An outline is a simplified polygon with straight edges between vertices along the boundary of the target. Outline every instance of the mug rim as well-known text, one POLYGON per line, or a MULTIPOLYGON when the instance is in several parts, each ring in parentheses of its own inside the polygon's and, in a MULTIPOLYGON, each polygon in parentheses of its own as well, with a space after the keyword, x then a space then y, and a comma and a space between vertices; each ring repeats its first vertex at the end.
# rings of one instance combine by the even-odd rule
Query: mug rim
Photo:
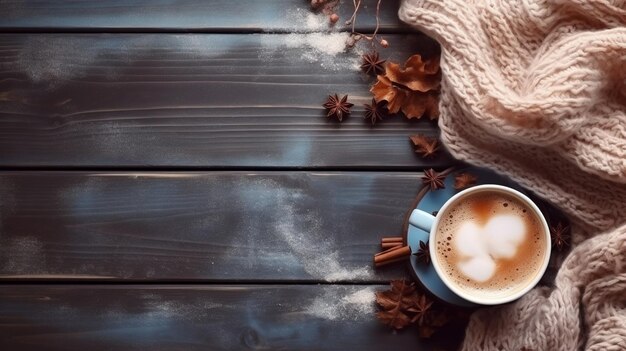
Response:
POLYGON ((522 193, 512 188, 495 184, 481 184, 461 191, 447 200, 438 212, 434 219, 429 235, 429 248, 431 255, 431 261, 436 272, 439 277, 447 287, 460 297, 471 302, 483 305, 497 305, 507 303, 516 300, 534 288, 543 276, 547 268, 551 254, 551 241, 549 229, 546 219, 538 207, 532 200, 522 193), (517 198, 522 201, 534 211, 536 216, 540 219, 541 225, 544 231, 544 237, 546 244, 546 248, 542 264, 535 277, 524 287, 515 293, 499 298, 484 298, 466 293, 457 287, 443 272, 436 257, 436 241, 435 237, 442 214, 460 198, 476 191, 488 191, 488 190, 507 193, 517 198))

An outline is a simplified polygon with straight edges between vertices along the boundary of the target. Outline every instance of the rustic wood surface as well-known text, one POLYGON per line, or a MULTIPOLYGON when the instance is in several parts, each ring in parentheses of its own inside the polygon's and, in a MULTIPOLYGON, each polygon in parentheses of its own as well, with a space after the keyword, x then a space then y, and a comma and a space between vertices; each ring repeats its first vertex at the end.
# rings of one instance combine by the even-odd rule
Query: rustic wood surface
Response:
MULTIPOLYGON (((371 50, 368 46, 334 56, 314 51, 318 34, 306 34, 327 29, 309 14, 308 0, 229 1, 218 0, 0 1, 0 350, 231 350, 248 349, 313 350, 419 350, 454 349, 462 336, 462 324, 443 330, 427 343, 418 339, 415 329, 394 333, 375 320, 372 292, 385 289, 388 279, 409 277, 402 265, 373 271, 372 255, 379 250, 379 237, 399 234, 402 217, 419 186, 423 168, 444 168, 453 162, 447 154, 423 161, 412 151, 407 137, 413 133, 438 134, 436 122, 408 121, 397 116, 373 128, 363 120, 363 104, 370 101, 369 86, 374 80, 359 71, 359 54, 371 50), (342 124, 327 120, 320 105, 328 93, 347 93, 355 104, 353 115, 342 124)), ((380 30, 392 46, 380 54, 400 63, 412 54, 437 55, 435 42, 401 24, 396 16, 399 0, 383 1, 380 30)), ((359 32, 372 33, 376 0, 365 0, 356 27, 359 32)), ((332 36, 347 36, 344 22, 352 12, 352 1, 344 0, 338 11, 341 18, 332 36)))
MULTIPOLYGON (((424 120, 414 122, 398 116, 374 127, 363 119, 363 104, 372 100, 368 90, 372 80, 359 71, 360 57, 353 53, 324 58, 321 62, 310 62, 303 56, 302 47, 284 47, 286 35, 161 34, 0 34, 0 97, 0 166, 58 166, 137 167, 141 166, 230 167, 292 167, 397 168, 413 170, 425 166, 444 166, 451 161, 444 156, 424 161, 412 152, 408 137, 412 133, 437 134, 436 123, 424 120), (355 105, 353 115, 341 124, 326 117, 321 106, 327 95, 335 92, 347 94, 355 105)), ((395 47, 384 54, 403 60, 418 50, 431 56, 437 47, 423 35, 401 35, 388 38, 395 47)))
POLYGON ((287 281, 382 282, 405 276, 404 266, 373 271, 372 255, 380 249, 379 237, 400 234, 403 216, 421 182, 420 173, 325 172, 60 172, 0 172, 0 226, 0 279, 65 279, 224 281, 287 281))
MULTIPOLYGON (((251 32, 287 32, 308 30, 307 22, 303 21, 309 13, 310 1, 304 0, 239 1, 225 0, 116 0, 98 1, 82 0, 66 1, 44 0, 0 0, 0 30, 9 31, 31 30, 48 31, 153 31, 157 32, 170 31, 251 32)), ((400 0, 384 0, 381 8, 380 17, 381 30, 397 32, 408 30, 396 17, 400 0)), ((356 29, 361 32, 372 32, 375 27, 375 16, 376 0, 363 0, 357 23, 356 29)), ((343 0, 341 6, 337 9, 341 19, 337 24, 338 29, 346 28, 344 22, 352 15, 353 7, 352 0, 343 0)))
POLYGON ((98 285, 83 286, 61 285, 4 285, 0 291, 0 345, 6 350, 187 350, 425 350, 435 344, 439 346, 454 345, 460 337, 459 333, 448 330, 428 343, 418 340, 415 330, 392 333, 370 316, 374 311, 372 305, 360 301, 374 292, 386 288, 379 285, 346 286, 328 285, 200 285, 140 286, 98 285))

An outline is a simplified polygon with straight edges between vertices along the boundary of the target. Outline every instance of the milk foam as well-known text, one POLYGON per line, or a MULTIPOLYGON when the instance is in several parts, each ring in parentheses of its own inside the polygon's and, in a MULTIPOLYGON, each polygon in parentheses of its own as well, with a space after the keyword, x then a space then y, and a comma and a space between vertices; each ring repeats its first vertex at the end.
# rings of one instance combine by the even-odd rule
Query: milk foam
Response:
POLYGON ((455 234, 455 244, 456 248, 462 257, 457 266, 462 273, 467 277, 475 281, 484 282, 490 279, 494 276, 496 269, 496 259, 505 258, 509 259, 515 256, 519 244, 523 242, 526 232, 526 225, 518 216, 512 215, 496 215, 491 218, 483 228, 470 221, 466 221, 461 224, 455 234))
POLYGON ((483 256, 478 256, 467 259, 458 263, 457 266, 462 273, 466 276, 475 281, 479 282, 483 282, 487 281, 492 278, 496 270, 496 264, 494 260, 487 255, 483 256))

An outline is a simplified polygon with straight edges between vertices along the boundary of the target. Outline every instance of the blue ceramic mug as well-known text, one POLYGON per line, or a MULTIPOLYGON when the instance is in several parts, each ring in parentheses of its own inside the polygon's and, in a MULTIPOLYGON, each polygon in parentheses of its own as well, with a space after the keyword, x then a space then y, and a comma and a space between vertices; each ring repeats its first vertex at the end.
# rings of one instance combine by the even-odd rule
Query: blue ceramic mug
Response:
POLYGON ((483 305, 494 305, 506 303, 517 299, 533 288, 539 281, 545 272, 550 258, 551 250, 551 240, 547 222, 537 205, 525 195, 511 188, 499 185, 487 184, 472 187, 459 192, 447 200, 435 216, 419 209, 415 209, 412 213, 409 220, 410 224, 429 233, 429 248, 432 264, 438 276, 449 289, 464 300, 483 305), (515 198, 532 211, 532 215, 539 220, 540 236, 544 242, 545 251, 541 257, 537 257, 541 262, 532 279, 527 281, 524 285, 501 296, 489 296, 476 290, 464 289, 447 274, 437 256, 437 241, 436 236, 441 220, 447 209, 460 203, 470 194, 475 194, 481 192, 495 194, 503 194, 515 198))

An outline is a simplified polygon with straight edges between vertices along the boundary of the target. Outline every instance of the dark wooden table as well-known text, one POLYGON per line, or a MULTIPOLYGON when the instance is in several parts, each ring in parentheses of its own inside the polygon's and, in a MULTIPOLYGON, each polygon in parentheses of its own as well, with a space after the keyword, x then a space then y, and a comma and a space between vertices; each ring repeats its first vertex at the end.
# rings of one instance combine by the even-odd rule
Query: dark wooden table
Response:
MULTIPOLYGON (((437 134, 436 125, 427 121, 410 122, 398 117, 373 128, 361 119, 371 81, 355 70, 334 71, 302 59, 298 48, 277 45, 290 33, 308 30, 304 22, 293 22, 293 12, 307 13, 308 1, 289 0, 249 1, 216 0, 0 1, 0 339, 0 350, 223 350, 246 349, 325 350, 427 350, 443 341, 422 342, 414 330, 393 333, 375 320, 371 296, 391 279, 409 277, 404 266, 373 271, 371 261, 381 236, 398 234, 403 216, 418 188, 422 169, 447 167, 452 161, 444 156, 424 161, 413 153, 407 137, 413 133, 437 134), (348 93, 355 104, 353 116, 340 125, 324 118, 321 102, 329 92, 348 93)), ((380 28, 392 47, 382 55, 400 61, 430 45, 426 37, 400 24, 396 17, 398 1, 384 1, 380 28)), ((368 33, 374 31, 373 1, 365 1, 356 29, 368 33)), ((344 1, 339 28, 352 11, 351 1, 344 1)), ((455 344, 446 335, 442 344, 455 344)))

